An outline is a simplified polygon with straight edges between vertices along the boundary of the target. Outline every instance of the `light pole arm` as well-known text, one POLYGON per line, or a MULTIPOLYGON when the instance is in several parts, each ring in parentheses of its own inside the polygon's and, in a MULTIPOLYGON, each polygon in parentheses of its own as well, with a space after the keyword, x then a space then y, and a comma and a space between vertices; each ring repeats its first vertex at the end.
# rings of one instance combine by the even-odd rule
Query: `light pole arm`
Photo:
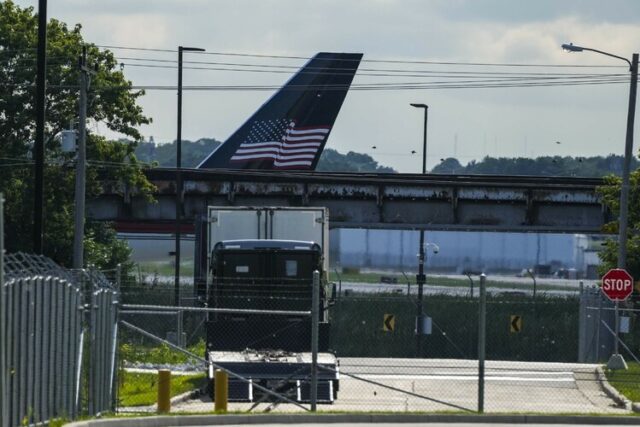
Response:
POLYGON ((628 63, 631 69, 633 67, 632 62, 627 59, 627 58, 616 55, 602 51, 595 49, 583 47, 581 49, 585 51, 589 51, 598 53, 607 56, 619 59, 624 61, 628 63))
POLYGON ((627 58, 616 55, 603 51, 591 48, 581 46, 573 45, 573 42, 568 44, 562 44, 562 48, 570 52, 576 52, 589 51, 601 54, 607 56, 622 60, 628 63, 631 69, 633 69, 632 62, 627 59, 627 58))

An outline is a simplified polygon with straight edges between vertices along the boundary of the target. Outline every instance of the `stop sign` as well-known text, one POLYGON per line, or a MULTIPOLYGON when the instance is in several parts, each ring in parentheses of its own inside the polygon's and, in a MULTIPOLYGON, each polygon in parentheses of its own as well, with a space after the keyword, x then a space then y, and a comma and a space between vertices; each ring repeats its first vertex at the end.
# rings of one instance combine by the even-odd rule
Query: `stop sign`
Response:
POLYGON ((602 291, 611 301, 625 301, 633 291, 633 278, 625 269, 610 269, 602 278, 602 291))

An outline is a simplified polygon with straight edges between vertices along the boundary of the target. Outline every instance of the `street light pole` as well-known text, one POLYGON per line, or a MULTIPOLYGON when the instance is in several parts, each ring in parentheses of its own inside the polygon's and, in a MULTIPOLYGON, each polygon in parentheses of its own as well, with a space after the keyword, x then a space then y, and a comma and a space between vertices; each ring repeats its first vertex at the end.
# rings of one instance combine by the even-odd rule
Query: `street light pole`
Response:
POLYGON ((177 142, 176 165, 176 192, 175 235, 175 265, 174 300, 175 306, 180 306, 180 268, 181 254, 180 250, 181 230, 181 220, 183 208, 183 201, 182 188, 183 186, 181 172, 182 142, 181 138, 182 130, 182 82, 183 60, 183 52, 202 52, 205 50, 200 48, 179 46, 178 51, 178 82, 177 117, 177 142))
POLYGON ((572 52, 590 51, 625 61, 629 64, 631 76, 628 109, 627 124, 625 144, 625 151, 620 198, 619 231, 618 244, 619 242, 617 267, 621 269, 626 269, 627 247, 628 211, 628 204, 630 188, 630 166, 633 153, 633 145, 634 123, 637 93, 638 67, 638 61, 639 57, 638 53, 633 53, 631 62, 626 58, 595 49, 573 45, 571 42, 570 44, 562 44, 563 49, 572 52))
MULTIPOLYGON (((617 265, 619 269, 626 269, 627 247, 628 211, 628 203, 630 188, 630 166, 633 148, 633 139, 635 110, 637 94, 638 64, 639 57, 638 53, 633 53, 631 62, 626 58, 598 50, 574 45, 570 44, 563 44, 562 48, 571 52, 575 52, 590 51, 625 61, 629 64, 631 76, 628 109, 627 124, 625 144, 625 154, 623 166, 623 172, 620 197, 620 203, 618 249, 618 260, 617 265)), ((608 369, 628 369, 623 356, 618 353, 618 336, 619 332, 618 303, 616 300, 615 309, 615 332, 614 337, 615 349, 607 364, 608 369)))
POLYGON ((424 104, 414 103, 409 104, 416 108, 420 108, 424 109, 424 114, 423 137, 423 143, 422 174, 426 174, 427 152, 427 134, 428 112, 428 105, 424 104))
MULTIPOLYGON (((416 276, 416 281, 418 285, 418 303, 416 321, 416 356, 420 358, 423 353, 424 315, 423 301, 424 293, 424 285, 426 282, 426 276, 424 271, 425 257, 425 234, 424 229, 420 229, 420 234, 418 260, 418 273, 416 276)), ((410 105, 416 108, 420 108, 424 109, 423 144, 422 174, 426 174, 427 144, 427 134, 428 106, 425 104, 411 103, 410 105)))
POLYGON ((638 64, 639 56, 637 52, 632 55, 632 61, 630 65, 631 77, 629 98, 627 124, 625 147, 625 153, 621 191, 620 207, 619 242, 619 247, 618 268, 626 269, 627 249, 628 211, 628 203, 630 188, 630 165, 633 152, 634 120, 637 94, 638 64))

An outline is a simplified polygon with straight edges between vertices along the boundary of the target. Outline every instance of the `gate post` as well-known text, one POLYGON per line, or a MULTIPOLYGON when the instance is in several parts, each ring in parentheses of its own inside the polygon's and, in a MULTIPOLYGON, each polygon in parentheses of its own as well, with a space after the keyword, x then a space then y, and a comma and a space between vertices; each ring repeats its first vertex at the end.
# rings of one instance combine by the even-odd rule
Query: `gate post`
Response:
POLYGON ((312 357, 311 370, 310 398, 311 406, 311 411, 315 412, 317 408, 317 367, 319 324, 319 296, 320 274, 316 269, 313 273, 312 294, 311 325, 312 329, 311 334, 312 339, 311 346, 312 357))
POLYGON ((0 426, 4 426, 8 425, 8 413, 6 404, 8 400, 6 385, 5 368, 6 368, 5 353, 7 346, 5 328, 7 321, 5 317, 9 314, 5 312, 4 267, 4 220, 3 211, 4 201, 3 196, 0 192, 0 322, 3 324, 0 328, 0 426))
POLYGON ((478 358, 479 362, 478 371, 478 412, 483 414, 484 410, 485 363, 486 349, 486 276, 484 273, 480 275, 479 306, 478 333, 478 358))

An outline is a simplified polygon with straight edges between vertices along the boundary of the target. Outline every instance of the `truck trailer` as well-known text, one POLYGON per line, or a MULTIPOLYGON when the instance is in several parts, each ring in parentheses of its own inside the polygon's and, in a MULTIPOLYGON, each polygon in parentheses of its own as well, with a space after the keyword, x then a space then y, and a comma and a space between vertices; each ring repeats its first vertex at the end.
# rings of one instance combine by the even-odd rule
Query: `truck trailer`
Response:
MULTIPOLYGON (((320 272, 320 298, 318 340, 318 365, 326 369, 318 369, 318 402, 333 402, 339 390, 339 365, 336 356, 329 351, 329 307, 334 289, 328 284, 328 214, 326 208, 236 207, 208 207, 207 215, 196 227, 196 259, 195 278, 196 298, 203 306, 230 310, 223 313, 209 313, 206 322, 207 340, 206 359, 251 381, 247 382, 230 378, 229 399, 233 401, 255 401, 270 398, 253 385, 258 384, 297 401, 308 401, 310 396, 309 379, 311 371, 311 317, 302 313, 311 311, 313 271, 320 272)), ((208 376, 213 379, 213 368, 209 368, 208 376)))

